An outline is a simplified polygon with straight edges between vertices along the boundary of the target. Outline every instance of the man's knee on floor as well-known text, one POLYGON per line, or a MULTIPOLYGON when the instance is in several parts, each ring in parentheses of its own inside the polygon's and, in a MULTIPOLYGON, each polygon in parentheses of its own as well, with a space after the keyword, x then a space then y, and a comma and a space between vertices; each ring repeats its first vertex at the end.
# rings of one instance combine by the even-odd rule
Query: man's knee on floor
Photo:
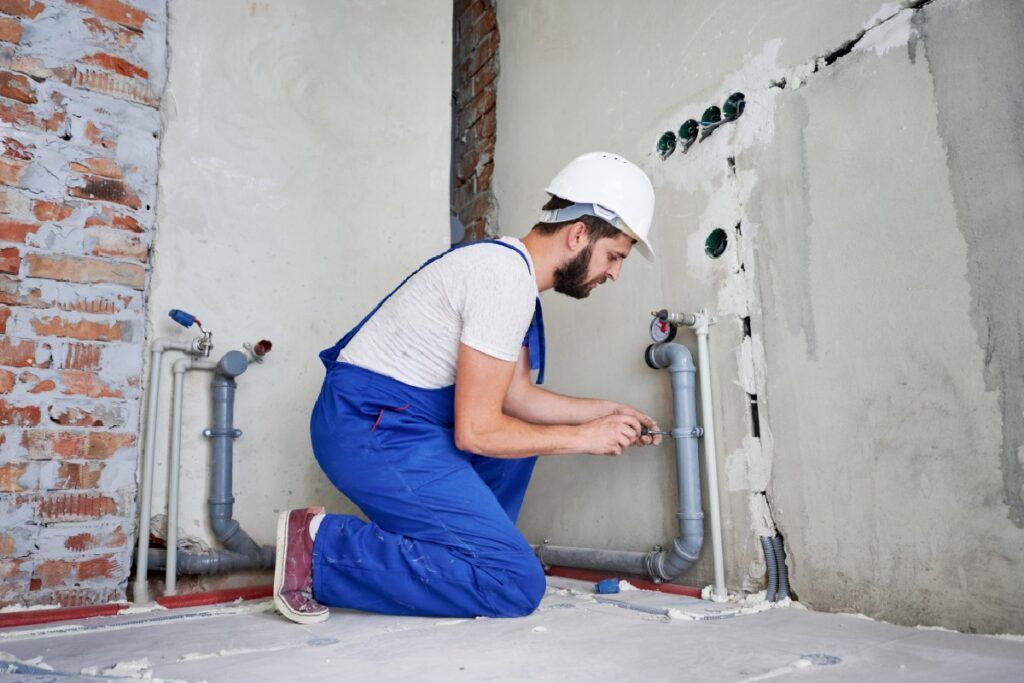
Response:
POLYGON ((495 606, 495 616, 508 617, 515 617, 526 616, 532 613, 540 603, 546 591, 546 577, 542 566, 532 554, 527 558, 508 570, 507 577, 503 584, 495 606))

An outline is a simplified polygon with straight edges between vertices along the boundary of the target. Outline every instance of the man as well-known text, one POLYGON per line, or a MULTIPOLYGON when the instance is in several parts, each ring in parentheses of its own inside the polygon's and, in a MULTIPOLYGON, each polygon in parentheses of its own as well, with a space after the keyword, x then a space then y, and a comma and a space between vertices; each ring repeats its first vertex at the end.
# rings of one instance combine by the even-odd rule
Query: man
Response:
POLYGON ((618 278, 622 264, 634 246, 648 258, 654 257, 647 239, 654 208, 653 187, 641 169, 614 154, 590 153, 571 161, 552 181, 540 221, 523 240, 507 238, 463 245, 432 259, 405 280, 335 346, 320 353, 328 372, 312 415, 311 436, 315 456, 328 478, 369 517, 370 523, 350 515, 325 515, 321 507, 282 512, 278 527, 275 603, 285 617, 302 624, 323 621, 330 605, 399 615, 512 617, 532 613, 546 589, 543 569, 515 524, 537 455, 587 453, 617 455, 630 446, 661 441, 641 433, 642 426, 657 430, 654 420, 636 409, 610 401, 562 396, 534 386, 529 371, 539 369, 538 384, 544 376, 544 338, 539 293, 551 289, 583 299, 599 284, 618 278))

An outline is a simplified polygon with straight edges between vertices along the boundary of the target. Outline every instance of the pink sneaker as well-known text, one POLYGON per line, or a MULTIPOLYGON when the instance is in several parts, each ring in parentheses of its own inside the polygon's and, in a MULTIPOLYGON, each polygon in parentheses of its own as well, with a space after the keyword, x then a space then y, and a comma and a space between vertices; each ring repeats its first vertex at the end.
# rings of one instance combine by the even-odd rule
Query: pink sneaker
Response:
POLYGON ((321 506, 292 509, 281 513, 278 522, 274 584, 274 600, 276 608, 285 617, 298 623, 316 623, 324 621, 329 617, 329 609, 314 599, 312 588, 312 558, 313 542, 309 534, 310 521, 324 510, 321 506))

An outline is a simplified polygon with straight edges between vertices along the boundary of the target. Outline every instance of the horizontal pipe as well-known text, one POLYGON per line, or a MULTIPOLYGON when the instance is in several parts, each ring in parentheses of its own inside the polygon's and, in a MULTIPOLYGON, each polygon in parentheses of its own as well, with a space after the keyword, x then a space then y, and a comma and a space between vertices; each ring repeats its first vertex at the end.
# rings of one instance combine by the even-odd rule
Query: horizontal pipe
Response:
POLYGON ((534 547, 536 555, 543 565, 550 566, 554 565, 586 569, 625 573, 641 576, 648 576, 647 559, 650 553, 545 545, 534 547))
MULTIPOLYGON (((703 597, 701 588, 668 583, 656 583, 648 580, 631 577, 626 577, 631 585, 639 589, 699 598, 703 597)), ((623 578, 603 571, 587 570, 556 566, 547 568, 546 573, 550 576, 586 581, 597 582, 610 578, 623 578)))
MULTIPOLYGON (((225 550, 211 550, 207 552, 197 552, 178 550, 176 554, 176 575, 206 575, 227 573, 233 571, 253 569, 266 569, 273 565, 272 558, 269 564, 261 560, 267 556, 273 557, 273 549, 265 545, 258 556, 252 557, 225 550)), ((152 570, 166 570, 167 550, 163 548, 149 548, 149 564, 152 570)))

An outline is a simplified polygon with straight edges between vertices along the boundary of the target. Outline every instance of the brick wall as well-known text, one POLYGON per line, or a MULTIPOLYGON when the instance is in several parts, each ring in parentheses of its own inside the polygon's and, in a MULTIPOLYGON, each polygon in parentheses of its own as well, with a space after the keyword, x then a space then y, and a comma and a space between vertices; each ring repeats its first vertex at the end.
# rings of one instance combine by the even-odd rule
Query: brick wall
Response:
POLYGON ((91 604, 124 598, 132 553, 148 256, 155 215, 157 160, 161 123, 158 108, 165 77, 166 6, 163 0, 0 0, 0 604, 91 604))
POLYGON ((491 188, 496 125, 495 112, 499 34, 494 0, 454 0, 454 51, 453 104, 454 110, 453 181, 454 189, 453 206, 466 231, 466 241, 497 234, 494 197, 491 188))

